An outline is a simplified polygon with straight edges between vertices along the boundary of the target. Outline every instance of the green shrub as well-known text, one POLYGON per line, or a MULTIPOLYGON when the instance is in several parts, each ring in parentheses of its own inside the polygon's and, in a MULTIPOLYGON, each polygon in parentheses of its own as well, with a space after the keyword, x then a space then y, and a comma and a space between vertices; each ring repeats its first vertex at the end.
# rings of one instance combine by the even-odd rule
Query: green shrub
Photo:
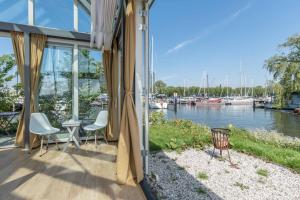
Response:
POLYGON ((163 124, 167 121, 166 120, 163 112, 153 112, 150 114, 149 121, 152 125, 156 125, 163 124))
POLYGON ((256 171, 257 174, 261 176, 268 177, 269 173, 268 170, 264 169, 260 169, 256 171))
POLYGON ((197 176, 199 179, 206 180, 209 178, 207 174, 208 173, 202 172, 198 172, 197 176))

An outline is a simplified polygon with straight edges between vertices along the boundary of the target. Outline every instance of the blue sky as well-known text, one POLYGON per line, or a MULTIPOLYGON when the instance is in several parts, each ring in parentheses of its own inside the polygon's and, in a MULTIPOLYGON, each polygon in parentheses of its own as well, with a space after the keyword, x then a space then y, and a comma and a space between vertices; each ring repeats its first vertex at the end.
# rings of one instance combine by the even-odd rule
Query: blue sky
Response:
POLYGON ((300 0, 294 0, 194 0, 157 0, 152 8, 150 16, 150 27, 151 31, 150 35, 154 37, 154 68, 157 79, 162 79, 169 85, 183 85, 184 81, 189 85, 202 85, 203 79, 203 74, 207 73, 209 76, 210 85, 214 85, 225 84, 227 75, 229 80, 229 85, 236 86, 240 86, 240 63, 242 63, 242 71, 245 73, 247 85, 263 85, 266 79, 272 78, 263 67, 263 64, 266 59, 278 52, 278 45, 285 41, 289 36, 300 33, 300 0))
MULTIPOLYGON (((246 76, 247 85, 263 85, 267 78, 272 78, 263 67, 264 61, 277 52, 278 46, 290 36, 300 32, 300 0, 156 0, 150 14, 150 33, 154 38, 154 67, 157 79, 162 79, 169 85, 183 85, 184 81, 188 85, 202 85, 205 72, 209 75, 210 85, 225 84, 227 76, 229 80, 229 86, 240 86, 240 63, 242 63, 242 69, 246 76)), ((72 17, 72 0, 54 0, 48 1, 36 0, 36 24, 41 26, 61 28, 71 30, 73 22, 72 17)), ((0 0, 0 21, 7 21, 21 23, 27 23, 27 0, 0 0)), ((90 25, 90 18, 80 7, 79 12, 79 30, 85 32, 89 31, 90 25)), ((0 54, 12 52, 11 41, 0 39, 0 54)))

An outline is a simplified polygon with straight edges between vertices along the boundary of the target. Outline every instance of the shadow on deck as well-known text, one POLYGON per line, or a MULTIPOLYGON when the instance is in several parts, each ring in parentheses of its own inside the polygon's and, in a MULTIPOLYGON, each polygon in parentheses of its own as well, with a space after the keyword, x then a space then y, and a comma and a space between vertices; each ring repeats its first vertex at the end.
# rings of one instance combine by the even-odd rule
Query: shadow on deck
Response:
POLYGON ((34 150, 29 154, 19 149, 0 149, 0 199, 15 199, 19 200, 30 199, 99 199, 103 200, 108 199, 133 199, 137 200, 146 198, 140 186, 130 186, 118 185, 116 182, 116 156, 117 148, 114 142, 109 144, 101 144, 96 148, 94 144, 83 145, 79 151, 74 148, 69 148, 68 152, 56 151, 55 146, 51 146, 49 151, 40 158, 38 150, 34 150))

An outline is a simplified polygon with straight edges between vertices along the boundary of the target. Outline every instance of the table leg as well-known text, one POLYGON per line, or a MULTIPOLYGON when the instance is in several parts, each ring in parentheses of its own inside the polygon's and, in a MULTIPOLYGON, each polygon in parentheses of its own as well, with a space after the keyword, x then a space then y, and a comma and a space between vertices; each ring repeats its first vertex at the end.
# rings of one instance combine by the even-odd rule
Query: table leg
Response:
POLYGON ((75 133, 77 129, 77 127, 73 127, 73 131, 72 129, 73 132, 72 137, 73 135, 73 140, 78 150, 79 148, 80 150, 80 145, 77 139, 74 134, 75 134, 75 133))
POLYGON ((77 139, 74 134, 77 129, 77 127, 67 127, 67 129, 69 133, 69 137, 67 142, 64 147, 63 151, 67 151, 65 150, 67 149, 69 144, 71 140, 72 138, 74 142, 76 147, 78 148, 76 149, 80 149, 80 145, 77 139))
POLYGON ((63 150, 64 151, 66 151, 69 145, 70 141, 72 137, 72 133, 69 128, 70 127, 67 127, 68 133, 69 131, 69 136, 67 142, 64 147, 63 150))

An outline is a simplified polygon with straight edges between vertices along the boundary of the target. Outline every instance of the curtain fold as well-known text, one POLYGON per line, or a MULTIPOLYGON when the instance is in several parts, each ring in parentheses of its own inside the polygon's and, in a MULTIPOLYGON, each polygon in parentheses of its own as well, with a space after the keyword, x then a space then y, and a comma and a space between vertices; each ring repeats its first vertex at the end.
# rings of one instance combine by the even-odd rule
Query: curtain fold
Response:
POLYGON ((117 141, 119 136, 118 111, 119 107, 118 100, 118 83, 119 85, 118 76, 119 75, 118 68, 118 49, 116 41, 114 41, 113 44, 113 49, 110 51, 104 51, 103 58, 104 67, 105 75, 107 83, 107 88, 110 101, 109 102, 108 109, 109 113, 108 120, 108 125, 106 129, 106 134, 108 141, 117 141))
MULTIPOLYGON (((37 102, 39 79, 40 81, 40 71, 41 63, 45 45, 48 38, 44 35, 36 34, 31 34, 31 49, 30 47, 31 55, 31 60, 30 64, 31 74, 31 84, 30 88, 31 90, 30 105, 31 105, 30 109, 31 113, 33 112, 37 112, 38 110, 38 102, 37 102)), ((40 140, 38 136, 34 134, 30 134, 30 144, 31 148, 34 148, 40 145, 40 140)))
POLYGON ((116 10, 117 1, 115 0, 91 0, 91 43, 91 47, 96 47, 100 49, 103 47, 106 50, 110 49, 113 35, 113 27, 112 25, 113 23, 116 10))
MULTIPOLYGON (((18 73, 20 77, 22 87, 23 87, 24 90, 24 34, 20 32, 11 32, 12 41, 14 52, 14 54, 17 66, 18 73)), ((24 145, 24 105, 23 107, 19 118, 19 122, 16 134, 15 144, 18 146, 23 147, 24 145)))
POLYGON ((111 114, 112 112, 112 85, 111 66, 111 51, 109 51, 105 50, 103 53, 103 62, 104 72, 106 80, 107 86, 107 93, 109 98, 108 111, 108 123, 106 129, 106 137, 108 141, 111 141, 113 139, 112 126, 111 114))
POLYGON ((124 80, 125 94, 122 113, 121 122, 120 132, 118 145, 117 164, 117 179, 119 183, 124 184, 134 184, 140 182, 143 178, 143 171, 140 145, 138 123, 137 118, 132 92, 133 83, 134 79, 135 61, 136 52, 135 51, 135 9, 134 0, 128 0, 126 9, 125 28, 125 59, 124 80))
MULTIPOLYGON (((31 41, 30 46, 31 56, 30 61, 31 82, 30 87, 31 91, 30 102, 30 112, 34 112, 37 111, 37 100, 36 96, 38 95, 37 92, 39 82, 40 72, 40 67, 44 48, 47 40, 46 36, 37 34, 31 34, 31 41)), ((23 88, 24 90, 24 34, 17 32, 12 32, 11 34, 15 57, 16 58, 17 66, 23 88)), ((19 122, 17 131, 16 136, 16 140, 15 142, 17 146, 24 147, 24 111, 25 107, 24 105, 19 118, 19 122)), ((40 144, 38 136, 30 133, 30 147, 32 148, 36 147, 40 144)))
POLYGON ((118 117, 119 113, 118 108, 119 108, 118 97, 118 87, 119 83, 118 76, 118 52, 117 42, 115 41, 113 42, 112 59, 111 71, 112 79, 112 99, 111 97, 112 105, 112 111, 111 115, 112 125, 112 136, 111 140, 113 141, 117 141, 119 137, 119 126, 118 117))

